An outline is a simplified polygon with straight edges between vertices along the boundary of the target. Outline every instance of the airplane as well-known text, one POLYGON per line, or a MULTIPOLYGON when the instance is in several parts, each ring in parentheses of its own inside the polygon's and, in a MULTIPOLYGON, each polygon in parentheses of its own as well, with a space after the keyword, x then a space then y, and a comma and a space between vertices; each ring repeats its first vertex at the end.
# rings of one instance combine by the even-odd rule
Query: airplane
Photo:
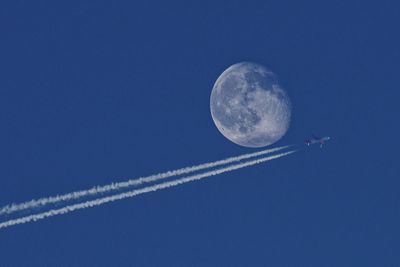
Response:
POLYGON ((305 140, 305 143, 309 146, 313 144, 315 144, 319 143, 321 148, 322 148, 322 147, 325 143, 326 141, 330 140, 330 137, 326 136, 327 137, 318 137, 314 135, 313 135, 311 139, 305 140))

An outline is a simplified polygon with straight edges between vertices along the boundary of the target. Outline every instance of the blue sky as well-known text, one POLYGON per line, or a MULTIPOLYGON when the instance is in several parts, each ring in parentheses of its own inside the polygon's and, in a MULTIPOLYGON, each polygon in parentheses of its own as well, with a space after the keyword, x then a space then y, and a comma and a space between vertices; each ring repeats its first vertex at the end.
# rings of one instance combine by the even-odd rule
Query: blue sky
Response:
POLYGON ((242 61, 255 61, 273 70, 290 96, 293 107, 292 121, 289 131, 276 145, 298 144, 301 149, 296 154, 258 166, 122 201, 0 231, 0 266, 400 266, 398 251, 400 237, 399 186, 396 154, 398 126, 398 82, 400 37, 398 33, 400 5, 394 1, 349 1, 338 3, 323 1, 94 1, 46 1, 1 1, 0 6, 0 205, 76 190, 255 151, 232 144, 218 132, 210 116, 209 99, 213 83, 227 66, 242 61), (333 137, 324 149, 303 147, 302 141, 312 133, 333 137))

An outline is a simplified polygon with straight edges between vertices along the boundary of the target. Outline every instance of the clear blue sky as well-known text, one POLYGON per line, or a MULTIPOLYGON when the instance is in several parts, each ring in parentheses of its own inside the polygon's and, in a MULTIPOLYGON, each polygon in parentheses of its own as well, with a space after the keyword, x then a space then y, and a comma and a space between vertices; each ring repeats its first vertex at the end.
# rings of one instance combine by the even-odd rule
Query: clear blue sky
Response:
POLYGON ((394 1, 192 1, 35 1, 8 0, 0 2, 0 205, 76 190, 254 151, 233 144, 218 132, 210 116, 209 99, 213 83, 221 72, 230 65, 242 61, 256 61, 275 71, 293 103, 293 118, 288 134, 275 145, 297 144, 302 148, 298 153, 269 163, 123 201, 15 227, 0 231, 0 266, 400 266, 399 245, 400 205, 397 157, 399 125, 398 119, 400 40, 400 4, 394 1), (324 149, 303 147, 302 141, 312 133, 332 136, 324 149))

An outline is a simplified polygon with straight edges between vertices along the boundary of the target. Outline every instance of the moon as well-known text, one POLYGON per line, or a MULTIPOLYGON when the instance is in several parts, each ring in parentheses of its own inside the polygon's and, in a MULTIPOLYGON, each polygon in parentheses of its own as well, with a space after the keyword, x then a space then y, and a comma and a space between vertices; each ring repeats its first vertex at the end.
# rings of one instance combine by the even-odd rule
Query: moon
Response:
POLYGON ((229 140, 239 145, 247 147, 262 147, 270 145, 276 142, 284 136, 289 127, 291 115, 291 103, 286 91, 279 84, 276 75, 272 72, 260 64, 249 62, 241 62, 231 66, 222 73, 218 78, 213 87, 210 99, 210 106, 212 118, 219 131, 229 140))

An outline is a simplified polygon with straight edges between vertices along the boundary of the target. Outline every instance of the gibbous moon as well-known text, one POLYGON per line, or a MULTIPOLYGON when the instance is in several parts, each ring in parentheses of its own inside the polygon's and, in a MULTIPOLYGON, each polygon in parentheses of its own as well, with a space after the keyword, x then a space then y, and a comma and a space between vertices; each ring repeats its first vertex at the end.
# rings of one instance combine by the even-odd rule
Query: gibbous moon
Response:
POLYGON ((242 62, 231 66, 222 73, 216 81, 212 90, 210 101, 211 114, 214 122, 219 131, 229 140, 239 145, 247 147, 262 147, 270 145, 282 138, 287 131, 289 127, 291 115, 291 105, 290 100, 286 92, 279 84, 276 75, 261 65, 249 62, 242 62))

